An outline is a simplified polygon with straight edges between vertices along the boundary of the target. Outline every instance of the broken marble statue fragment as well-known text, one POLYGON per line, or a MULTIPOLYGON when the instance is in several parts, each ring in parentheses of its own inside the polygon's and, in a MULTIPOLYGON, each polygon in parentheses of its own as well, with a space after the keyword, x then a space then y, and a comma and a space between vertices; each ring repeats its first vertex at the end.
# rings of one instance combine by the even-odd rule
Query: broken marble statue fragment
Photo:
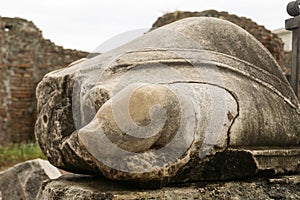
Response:
POLYGON ((38 115, 35 130, 36 137, 44 153, 53 165, 72 172, 86 174, 98 174, 114 180, 132 181, 145 187, 152 183, 159 186, 169 183, 203 180, 222 180, 252 176, 262 173, 270 175, 299 172, 300 144, 300 111, 298 101, 277 63, 263 46, 245 30, 227 21, 206 17, 184 19, 151 31, 128 43, 110 51, 46 75, 37 87, 38 115))

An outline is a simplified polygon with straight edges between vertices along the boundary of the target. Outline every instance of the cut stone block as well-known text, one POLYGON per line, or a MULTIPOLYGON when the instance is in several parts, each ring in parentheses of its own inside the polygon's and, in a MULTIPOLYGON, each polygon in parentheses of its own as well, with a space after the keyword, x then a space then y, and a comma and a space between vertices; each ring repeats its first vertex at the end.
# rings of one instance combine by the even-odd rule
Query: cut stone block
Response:
POLYGON ((299 182, 289 181, 286 180, 299 180, 299 176, 291 176, 279 177, 275 180, 266 178, 261 178, 254 180, 219 182, 214 183, 208 182, 204 182, 181 184, 173 185, 162 189, 152 190, 141 190, 133 189, 134 185, 125 184, 121 184, 116 181, 110 181, 106 179, 92 176, 74 175, 65 175, 56 180, 50 181, 46 184, 44 190, 40 193, 39 200, 58 199, 74 199, 78 200, 89 199, 121 200, 127 200, 131 199, 138 200, 146 199, 161 200, 168 200, 185 199, 192 200, 196 199, 200 200, 211 199, 246 199, 250 200, 283 199, 300 199, 300 191, 299 182))

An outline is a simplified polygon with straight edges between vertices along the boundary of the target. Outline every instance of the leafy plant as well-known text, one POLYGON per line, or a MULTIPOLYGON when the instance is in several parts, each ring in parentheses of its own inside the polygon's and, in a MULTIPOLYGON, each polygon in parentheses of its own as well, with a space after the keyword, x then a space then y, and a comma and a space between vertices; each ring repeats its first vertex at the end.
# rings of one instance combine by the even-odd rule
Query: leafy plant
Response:
POLYGON ((40 148, 37 144, 33 143, 23 143, 19 144, 11 144, 7 146, 0 147, 0 171, 12 166, 20 162, 23 162, 27 160, 35 159, 36 158, 40 158, 45 159, 45 157, 42 152, 40 148))

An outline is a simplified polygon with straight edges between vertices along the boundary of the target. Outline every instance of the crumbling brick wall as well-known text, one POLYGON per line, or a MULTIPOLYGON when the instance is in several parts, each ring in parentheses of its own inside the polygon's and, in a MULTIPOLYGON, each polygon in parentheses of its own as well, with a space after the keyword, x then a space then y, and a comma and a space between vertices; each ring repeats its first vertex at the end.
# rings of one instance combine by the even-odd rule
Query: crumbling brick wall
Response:
POLYGON ((219 12, 215 10, 208 10, 200 12, 191 12, 177 11, 170 13, 168 13, 158 18, 156 22, 153 24, 153 28, 161 27, 162 26, 184 18, 191 17, 214 17, 222 19, 227 20, 245 29, 264 45, 271 53, 276 60, 277 60, 278 64, 284 68, 284 53, 283 46, 284 44, 280 38, 275 34, 268 30, 263 26, 257 24, 250 19, 230 14, 227 12, 219 12))
POLYGON ((87 56, 88 53, 64 48, 56 45, 50 41, 44 39, 41 32, 33 23, 23 19, 17 18, 8 18, 0 17, 0 145, 15 142, 19 142, 33 140, 34 135, 35 111, 35 88, 37 84, 46 73, 53 70, 64 67, 73 61, 87 56))

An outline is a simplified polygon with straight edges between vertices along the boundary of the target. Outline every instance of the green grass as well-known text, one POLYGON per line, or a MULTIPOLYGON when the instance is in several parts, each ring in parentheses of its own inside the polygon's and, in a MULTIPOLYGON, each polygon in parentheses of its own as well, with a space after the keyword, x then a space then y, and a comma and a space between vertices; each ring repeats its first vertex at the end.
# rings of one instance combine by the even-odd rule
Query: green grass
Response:
POLYGON ((7 146, 1 147, 0 148, 0 171, 8 168, 18 163, 37 158, 40 158, 45 159, 45 157, 42 152, 40 148, 37 144, 31 143, 27 143, 29 144, 11 144, 7 146))

